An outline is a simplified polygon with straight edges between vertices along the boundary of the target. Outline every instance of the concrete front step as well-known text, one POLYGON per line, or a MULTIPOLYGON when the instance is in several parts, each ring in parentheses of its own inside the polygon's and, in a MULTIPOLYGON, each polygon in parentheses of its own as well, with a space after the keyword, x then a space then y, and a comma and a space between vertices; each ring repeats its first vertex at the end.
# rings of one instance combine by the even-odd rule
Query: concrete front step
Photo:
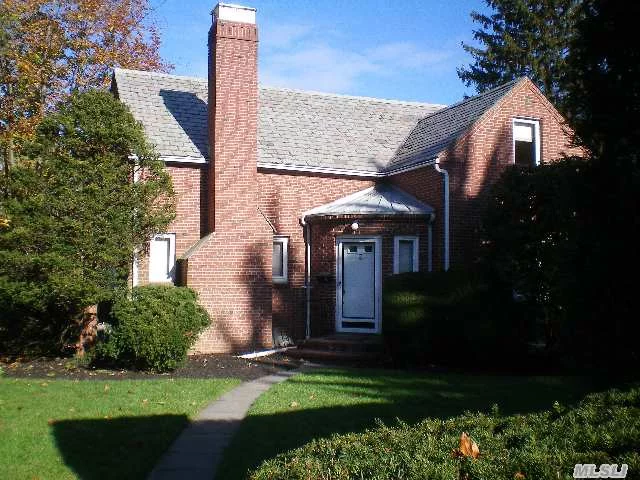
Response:
POLYGON ((300 344, 300 348, 305 349, 324 350, 342 352, 381 352, 385 349, 381 335, 351 334, 343 334, 339 333, 320 337, 311 338, 304 341, 300 344))
POLYGON ((325 350, 300 347, 286 351, 286 355, 294 358, 306 360, 314 360, 332 362, 360 363, 364 362, 371 363, 378 363, 382 361, 382 352, 365 352, 337 351, 325 350))
POLYGON ((342 333, 336 333, 320 337, 310 338, 300 343, 297 348, 286 351, 286 355, 292 358, 333 362, 356 363, 380 363, 384 356, 384 343, 381 335, 342 333))

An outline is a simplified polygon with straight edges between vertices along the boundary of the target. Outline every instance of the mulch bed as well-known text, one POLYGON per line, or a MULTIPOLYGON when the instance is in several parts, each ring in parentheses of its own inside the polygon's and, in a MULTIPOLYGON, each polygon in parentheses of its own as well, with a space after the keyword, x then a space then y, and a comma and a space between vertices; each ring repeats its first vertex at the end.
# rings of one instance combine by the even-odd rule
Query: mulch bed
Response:
POLYGON ((52 358, 42 357, 29 359, 25 358, 0 358, 0 366, 4 373, 4 378, 52 378, 90 380, 147 379, 174 378, 238 378, 244 380, 250 380, 300 366, 300 362, 278 354, 247 360, 226 354, 191 355, 183 366, 173 372, 163 373, 153 373, 131 370, 110 369, 79 366, 73 358, 52 358))

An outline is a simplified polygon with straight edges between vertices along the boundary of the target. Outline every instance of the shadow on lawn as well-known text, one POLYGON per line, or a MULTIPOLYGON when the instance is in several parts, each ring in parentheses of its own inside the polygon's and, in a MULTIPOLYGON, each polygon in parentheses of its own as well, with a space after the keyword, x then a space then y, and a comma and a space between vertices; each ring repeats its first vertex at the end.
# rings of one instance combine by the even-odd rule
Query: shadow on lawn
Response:
POLYGON ((377 375, 373 381, 367 379, 367 373, 349 377, 327 371, 314 373, 310 376, 295 377, 286 383, 300 386, 298 398, 294 398, 279 390, 280 402, 275 396, 272 400, 286 406, 293 401, 299 403, 299 407, 286 409, 281 413, 266 415, 251 415, 245 419, 224 456, 218 478, 231 479, 245 479, 247 470, 257 467, 262 461, 319 438, 350 432, 360 432, 376 426, 376 418, 388 425, 395 425, 398 419, 413 424, 427 417, 444 419, 470 411, 489 412, 494 404, 499 405, 500 414, 528 413, 549 409, 556 400, 565 405, 578 401, 587 393, 607 388, 607 383, 579 377, 523 377, 448 375, 426 375, 422 377, 401 374, 377 375), (314 394, 319 402, 321 397, 335 394, 344 399, 343 406, 315 406, 309 397, 314 394))
POLYGON ((145 478, 176 437, 189 422, 188 417, 184 415, 158 415, 145 417, 127 417, 108 419, 85 419, 57 421, 51 425, 57 447, 65 463, 83 480, 102 479, 140 479, 145 478))

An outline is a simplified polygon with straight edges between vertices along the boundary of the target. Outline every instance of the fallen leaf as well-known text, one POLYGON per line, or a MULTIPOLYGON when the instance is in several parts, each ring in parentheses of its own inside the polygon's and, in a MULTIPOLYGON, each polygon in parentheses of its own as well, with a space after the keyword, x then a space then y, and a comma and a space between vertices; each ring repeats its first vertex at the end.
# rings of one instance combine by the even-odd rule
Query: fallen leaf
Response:
POLYGON ((48 383, 44 382, 40 384, 42 387, 47 387, 48 385, 48 383))
POLYGON ((291 408, 295 408, 299 407, 299 403, 296 401, 292 401, 294 402, 291 402, 290 406, 291 408))
POLYGON ((110 386, 107 384, 105 384, 104 388, 104 392, 108 392, 110 390, 110 386))
POLYGON ((462 455, 476 459, 480 454, 479 448, 477 444, 470 438, 466 432, 461 433, 460 441, 459 450, 462 454, 462 455))
POLYGON ((524 474, 520 472, 517 472, 514 474, 514 478, 517 480, 524 480, 526 478, 524 474))
POLYGON ((47 420, 48 425, 52 425, 55 424, 56 420, 55 422, 55 419, 51 419, 51 418, 47 420))

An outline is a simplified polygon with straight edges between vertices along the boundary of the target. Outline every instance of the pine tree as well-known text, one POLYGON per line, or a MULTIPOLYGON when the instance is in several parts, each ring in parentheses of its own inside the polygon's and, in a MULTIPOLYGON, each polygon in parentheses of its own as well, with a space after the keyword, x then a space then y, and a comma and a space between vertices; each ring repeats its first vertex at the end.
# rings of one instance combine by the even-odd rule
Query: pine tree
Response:
POLYGON ((472 20, 479 24, 480 28, 474 31, 473 36, 479 46, 463 43, 463 49, 473 57, 473 63, 466 67, 458 68, 458 75, 467 86, 474 86, 479 93, 490 89, 522 76, 528 76, 545 94, 554 104, 562 109, 566 94, 562 81, 566 65, 566 60, 573 32, 580 0, 484 0, 493 11, 490 16, 475 11, 471 13, 472 20))
POLYGON ((640 14, 640 5, 634 2, 621 4, 617 2, 598 0, 584 0, 567 61, 566 89, 570 94, 566 105, 572 123, 582 143, 597 156, 607 156, 613 159, 617 157, 637 156, 640 149, 640 126, 638 119, 640 112, 640 50, 637 38, 637 19, 640 14))

